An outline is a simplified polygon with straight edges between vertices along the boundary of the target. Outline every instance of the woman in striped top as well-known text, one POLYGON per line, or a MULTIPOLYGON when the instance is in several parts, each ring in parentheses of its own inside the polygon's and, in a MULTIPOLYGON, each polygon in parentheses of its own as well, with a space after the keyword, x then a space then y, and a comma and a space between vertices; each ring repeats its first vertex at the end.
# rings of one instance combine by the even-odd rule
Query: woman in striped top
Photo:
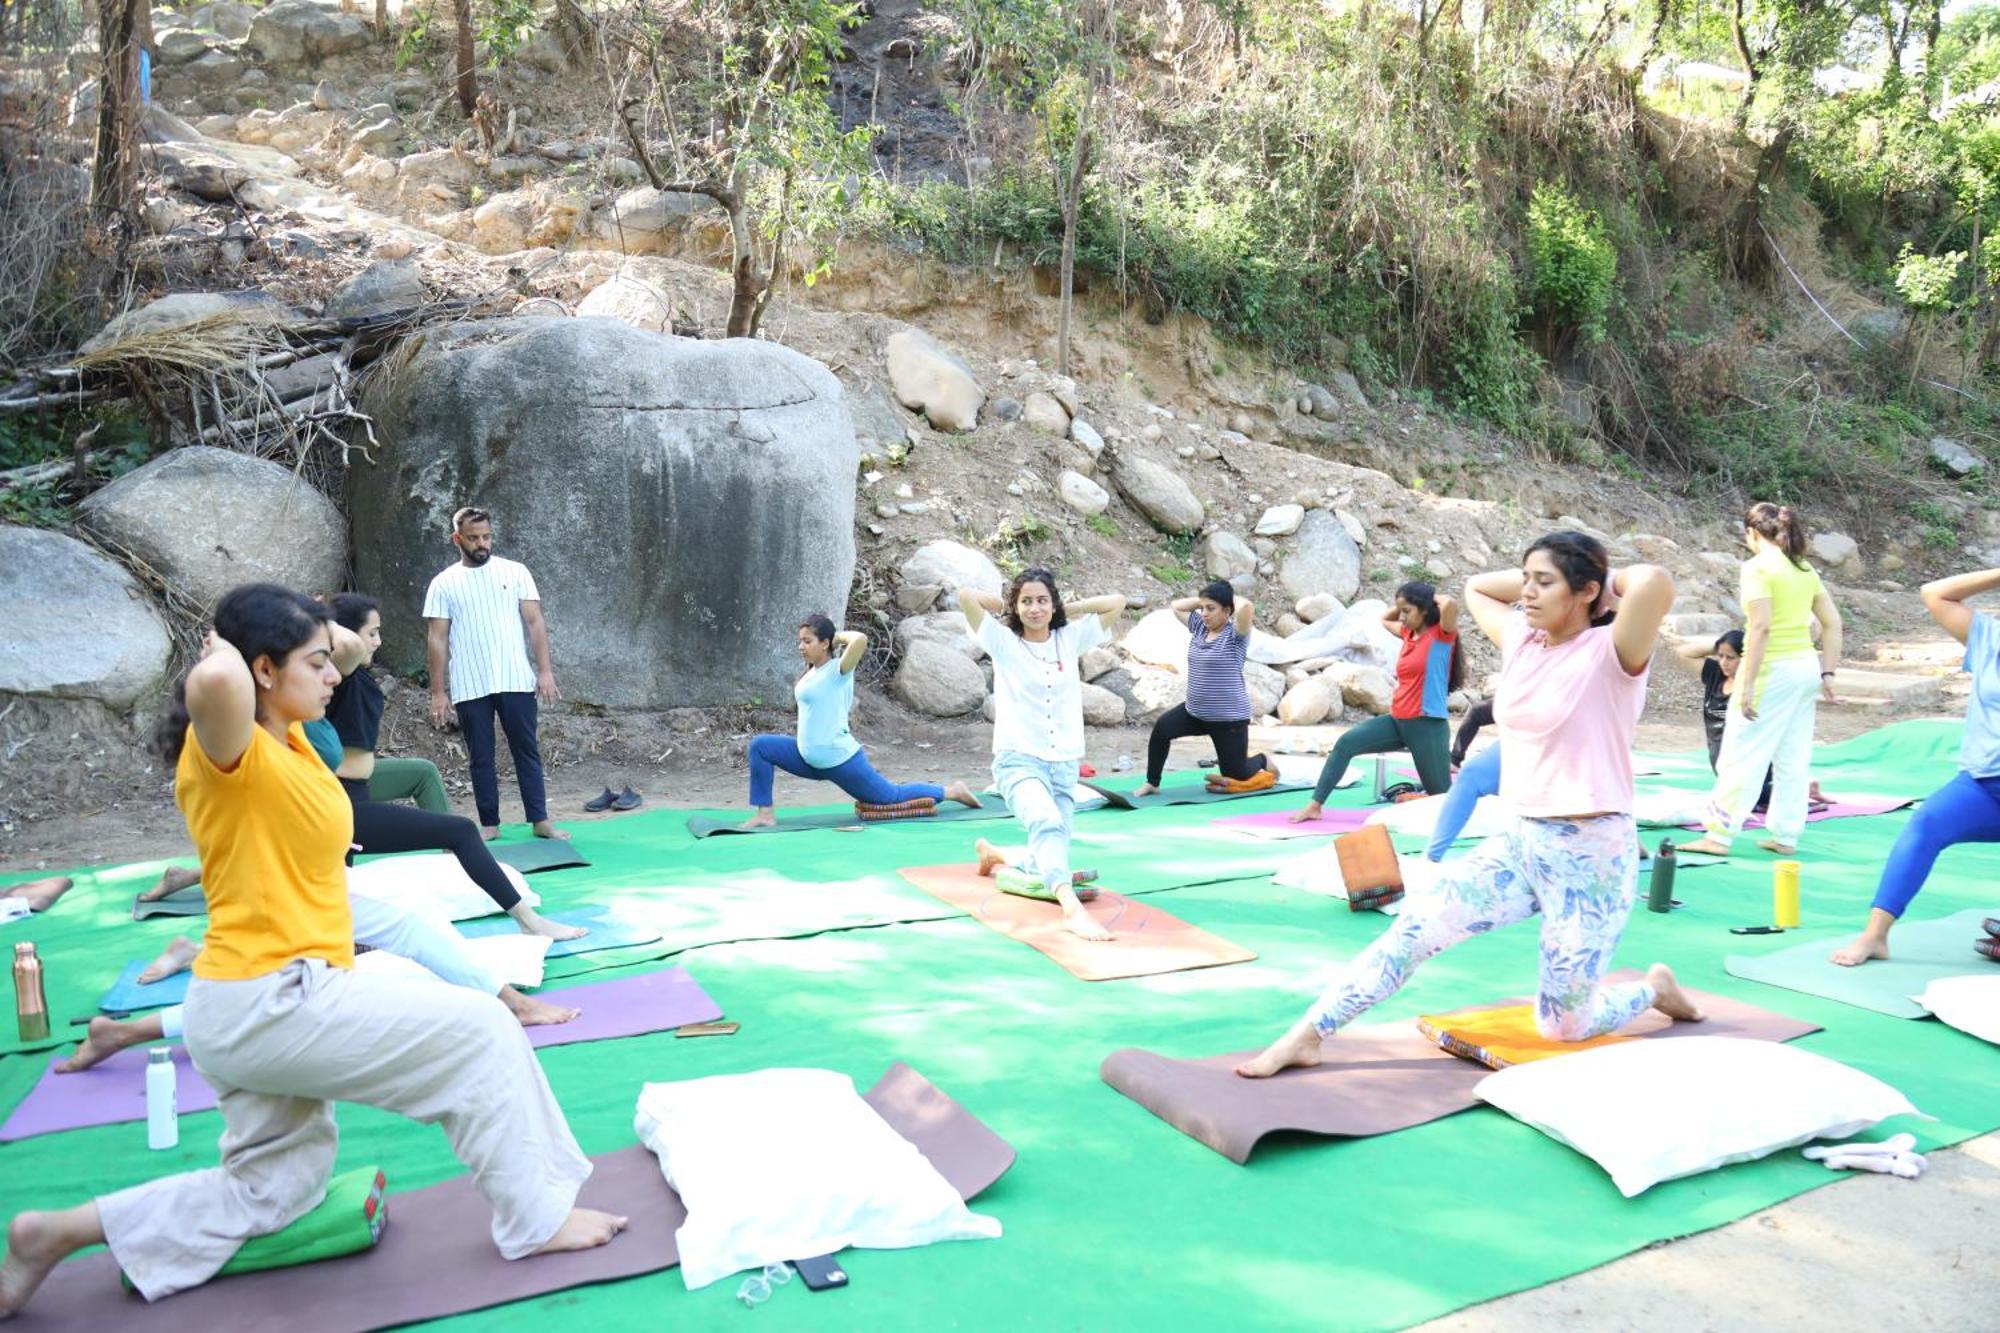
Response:
POLYGON ((1438 594, 1431 583, 1411 581, 1399 587, 1394 604, 1382 619, 1403 641, 1396 666, 1394 695, 1389 715, 1369 719, 1343 733, 1324 766, 1310 802, 1292 816, 1292 823, 1317 819, 1329 794, 1338 786, 1352 760, 1361 755, 1408 750, 1426 792, 1437 796, 1450 788, 1448 697, 1463 681, 1463 663, 1457 636, 1459 606, 1450 596, 1438 594))
POLYGON ((1243 672, 1255 608, 1249 600, 1237 600, 1232 585, 1220 579, 1206 586, 1198 597, 1178 599, 1171 604, 1172 611, 1186 615, 1191 637, 1188 653, 1186 702, 1167 711, 1156 722, 1149 738, 1147 776, 1137 795, 1157 793, 1172 740, 1187 736, 1207 735, 1215 746, 1219 775, 1210 779, 1210 785, 1247 779, 1271 766, 1265 755, 1248 755, 1248 733, 1251 709, 1243 672))

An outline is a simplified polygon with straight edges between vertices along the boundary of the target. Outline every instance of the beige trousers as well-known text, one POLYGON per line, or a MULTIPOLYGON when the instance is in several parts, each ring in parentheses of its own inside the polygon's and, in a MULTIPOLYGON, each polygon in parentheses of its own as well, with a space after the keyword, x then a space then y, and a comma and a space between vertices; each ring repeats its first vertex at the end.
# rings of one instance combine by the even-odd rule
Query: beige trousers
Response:
POLYGON ((570 1132, 523 1030, 497 997, 423 979, 357 974, 304 959, 259 979, 229 982, 193 980, 185 1007, 185 1041, 195 1065, 215 1088, 224 1122, 220 1166, 165 1178, 102 1197, 97 1202, 111 1252, 138 1291, 150 1301, 207 1281, 249 1237, 278 1231, 321 1202, 334 1165, 338 1137, 330 1103, 339 1100, 380 1107, 442 1128, 493 1208, 492 1239, 509 1260, 533 1253, 559 1229, 591 1169, 570 1132))

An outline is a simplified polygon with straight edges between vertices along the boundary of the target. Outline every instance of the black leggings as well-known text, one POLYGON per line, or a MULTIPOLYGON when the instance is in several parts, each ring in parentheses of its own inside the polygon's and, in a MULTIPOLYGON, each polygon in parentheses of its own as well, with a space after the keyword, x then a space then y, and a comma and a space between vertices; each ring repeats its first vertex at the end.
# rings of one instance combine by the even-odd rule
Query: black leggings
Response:
POLYGON ((1211 739, 1218 757, 1218 771, 1226 778, 1242 781, 1270 765, 1264 755, 1248 756, 1248 720, 1230 721, 1209 721, 1195 717, 1181 704, 1160 715, 1151 732, 1148 748, 1147 782, 1156 787, 1160 784, 1172 740, 1202 734, 1211 739))
POLYGON ((477 825, 463 816, 438 814, 412 806, 368 801, 366 781, 341 779, 354 808, 354 840, 365 854, 378 854, 420 851, 447 851, 453 854, 464 871, 503 911, 511 911, 522 900, 481 837, 477 825))
POLYGON ((1462 765, 1471 744, 1482 728, 1495 723, 1494 702, 1490 698, 1475 703, 1466 713, 1457 732, 1450 754, 1450 761, 1453 766, 1462 765))

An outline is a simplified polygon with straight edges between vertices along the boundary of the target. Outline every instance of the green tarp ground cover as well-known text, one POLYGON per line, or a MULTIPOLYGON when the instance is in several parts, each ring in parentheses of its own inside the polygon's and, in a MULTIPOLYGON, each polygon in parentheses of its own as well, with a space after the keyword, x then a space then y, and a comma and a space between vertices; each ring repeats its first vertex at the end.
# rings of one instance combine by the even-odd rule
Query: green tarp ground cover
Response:
MULTIPOLYGON (((1839 1177, 1793 1152, 1664 1185, 1628 1202, 1588 1160, 1486 1107, 1370 1141, 1281 1139, 1240 1168, 1168 1127, 1097 1079, 1102 1056, 1128 1044, 1186 1057, 1253 1046, 1275 1035, 1384 923, 1334 901, 1274 886, 1263 869, 1298 850, 1216 836, 1200 808, 1084 815, 1077 856, 1120 892, 1160 892, 1176 916, 1259 953, 1257 963, 1096 985, 1079 984, 1039 955, 897 884, 893 866, 962 859, 974 830, 901 830, 893 841, 826 831, 775 839, 690 839, 680 810, 576 827, 592 867, 536 877, 552 909, 609 901, 665 924, 677 908, 694 916, 662 941, 743 1028, 736 1037, 678 1041, 666 1034, 544 1050, 541 1059, 586 1153, 627 1146, 640 1083, 800 1063, 844 1070, 865 1088, 895 1058, 911 1063, 1017 1148, 1018 1165, 978 1203, 1007 1227, 999 1242, 844 1254, 852 1286, 826 1295, 786 1286, 755 1315, 772 1328, 1097 1327, 1395 1328, 1583 1270, 1660 1240, 1717 1226, 1839 1177)), ((1618 963, 1672 962, 1687 982, 1826 1025, 1799 1044, 1888 1080, 1938 1121, 1890 1122, 1932 1149, 2000 1126, 1990 1047, 1934 1021, 1910 1022, 1727 976, 1723 956, 1783 947, 1798 935, 1744 940, 1727 927, 1769 919, 1771 857, 1752 852, 1678 886, 1687 906, 1668 917, 1635 911, 1618 963)), ((69 1200, 212 1161, 219 1115, 188 1116, 179 1150, 148 1154, 138 1125, 106 1126, 0 1146, 0 1214, 69 1200)), ((619 1327, 743 1317, 725 1284, 691 1294, 672 1271, 443 1321, 454 1328, 512 1329, 532 1320, 619 1327)), ((1810 825, 1802 854, 1807 928, 1858 927, 1903 813, 1810 825)), ((1373 1018, 1393 1019, 1522 992, 1535 974, 1536 932, 1524 927, 1476 939, 1434 960, 1373 1018)), ((1927 793, 1952 772, 1957 726, 1908 724, 1821 751, 1814 773, 1830 788, 1927 793)), ((342 1107, 341 1165, 379 1164, 401 1190, 460 1173, 440 1134, 364 1108, 342 1107)), ((1912 919, 1999 906, 2000 850, 1971 848, 1948 852, 1912 919)), ((146 952, 127 939, 173 926, 103 916, 87 896, 35 926, 58 944, 50 968, 84 967, 86 933, 113 931, 119 957, 146 952)), ((0 1108, 26 1094, 43 1057, 0 1058, 0 1108)))

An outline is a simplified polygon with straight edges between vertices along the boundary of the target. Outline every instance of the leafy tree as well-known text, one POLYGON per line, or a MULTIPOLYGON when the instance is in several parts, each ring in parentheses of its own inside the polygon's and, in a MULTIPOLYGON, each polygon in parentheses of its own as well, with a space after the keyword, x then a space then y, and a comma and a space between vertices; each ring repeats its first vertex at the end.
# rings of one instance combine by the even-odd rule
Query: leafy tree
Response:
MULTIPOLYGON (((726 336, 755 336, 793 244, 826 239, 848 202, 848 178, 870 171, 868 127, 842 132, 828 96, 830 70, 841 49, 842 33, 858 24, 858 5, 834 0, 671 0, 633 10, 608 43, 651 78, 652 98, 624 97, 619 115, 651 185, 664 192, 699 195, 714 201, 728 219, 732 241, 732 296, 726 336), (649 147, 640 118, 657 114, 671 135, 664 171, 649 147), (692 36, 697 54, 692 59, 666 46, 669 32, 692 36)), ((831 249, 822 247, 805 273, 810 285, 831 263, 831 249)))

